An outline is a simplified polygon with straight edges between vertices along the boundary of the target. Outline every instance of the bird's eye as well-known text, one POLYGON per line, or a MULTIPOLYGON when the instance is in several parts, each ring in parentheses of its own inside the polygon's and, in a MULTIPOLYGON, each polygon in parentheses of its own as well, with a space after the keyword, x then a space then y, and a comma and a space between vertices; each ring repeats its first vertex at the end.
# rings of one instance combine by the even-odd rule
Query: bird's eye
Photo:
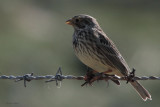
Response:
POLYGON ((78 23, 79 21, 79 19, 75 19, 75 22, 78 23))

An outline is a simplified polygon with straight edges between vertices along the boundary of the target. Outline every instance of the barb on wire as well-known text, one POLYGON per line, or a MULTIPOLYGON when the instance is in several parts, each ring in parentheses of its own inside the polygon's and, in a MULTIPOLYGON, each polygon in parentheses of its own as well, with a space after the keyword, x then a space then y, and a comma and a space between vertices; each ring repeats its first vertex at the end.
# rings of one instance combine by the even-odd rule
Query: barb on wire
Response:
POLYGON ((25 74, 23 77, 23 78, 16 79, 15 82, 17 82, 23 80, 24 80, 24 87, 26 87, 26 81, 30 82, 31 80, 29 77, 33 76, 33 73, 29 74, 25 74))
POLYGON ((55 76, 53 77, 55 78, 52 78, 44 82, 49 82, 56 81, 56 86, 58 86, 58 84, 60 84, 59 87, 61 87, 61 81, 65 78, 62 77, 62 73, 61 68, 60 66, 55 76), (58 82, 59 80, 59 83, 58 82))
MULTIPOLYGON (((54 81, 56 82, 56 86, 60 85, 62 80, 66 79, 71 80, 84 80, 84 76, 80 76, 66 75, 62 75, 62 71, 61 68, 59 68, 56 74, 57 75, 52 75, 38 76, 34 76, 33 73, 22 75, 24 76, 18 76, 8 75, 10 76, 5 75, 1 75, 0 78, 0 79, 4 79, 15 80, 15 82, 22 81, 23 79, 24 83, 24 87, 26 87, 26 82, 30 82, 32 80, 47 80, 44 82, 48 82, 46 83, 54 81)), ((132 81, 137 80, 160 80, 160 77, 152 76, 146 77, 148 76, 137 77, 139 76, 132 76, 135 71, 136 70, 133 70, 133 74, 131 71, 132 81)), ((117 75, 104 75, 103 77, 98 80, 102 80, 109 79, 116 80, 123 80, 128 81, 129 78, 116 76, 117 75)))

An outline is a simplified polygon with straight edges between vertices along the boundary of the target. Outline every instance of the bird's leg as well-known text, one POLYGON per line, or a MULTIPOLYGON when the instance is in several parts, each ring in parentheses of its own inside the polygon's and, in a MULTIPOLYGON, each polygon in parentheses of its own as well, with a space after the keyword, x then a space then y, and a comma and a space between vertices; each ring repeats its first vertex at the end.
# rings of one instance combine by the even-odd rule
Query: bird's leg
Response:
POLYGON ((131 73, 127 76, 126 77, 127 82, 126 83, 130 82, 134 82, 135 73, 135 69, 133 68, 132 72, 129 72, 131 73))
POLYGON ((91 78, 90 83, 91 85, 94 81, 98 80, 97 81, 101 79, 102 78, 104 74, 102 73, 97 72, 95 73, 93 78, 91 78))
POLYGON ((94 73, 96 72, 92 70, 91 72, 89 68, 88 67, 86 75, 84 76, 84 80, 87 81, 80 86, 83 86, 89 83, 91 86, 90 80, 96 75, 94 73))
MULTIPOLYGON (((92 70, 93 71, 88 71, 84 79, 86 82, 80 86, 83 86, 87 84, 93 85, 92 84, 93 82, 97 80, 99 80, 104 76, 102 75, 106 75, 106 73, 109 73, 113 71, 111 70, 110 70, 100 73, 96 71, 92 70)), ((108 80, 107 78, 106 81, 108 80)))
MULTIPOLYGON (((111 71, 113 70, 109 70, 101 73, 96 72, 97 76, 96 74, 90 81, 92 83, 97 80, 99 80, 104 76, 102 75, 106 75, 107 77, 107 73, 113 72, 111 71)), ((106 78, 105 80, 107 81, 110 80, 106 78)))

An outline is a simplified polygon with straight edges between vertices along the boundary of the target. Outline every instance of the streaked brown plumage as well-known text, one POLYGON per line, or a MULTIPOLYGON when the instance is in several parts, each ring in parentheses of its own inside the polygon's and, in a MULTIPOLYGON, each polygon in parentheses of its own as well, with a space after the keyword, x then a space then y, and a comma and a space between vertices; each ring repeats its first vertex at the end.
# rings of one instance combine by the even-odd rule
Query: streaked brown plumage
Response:
MULTIPOLYGON (((66 23, 73 26, 74 30, 73 39, 73 47, 76 55, 84 64, 88 66, 94 70, 98 72, 102 72, 111 71, 113 72, 109 72, 106 74, 113 75, 124 76, 128 76, 131 71, 129 67, 124 59, 121 55, 120 53, 113 42, 110 40, 100 27, 96 19, 88 15, 77 15, 67 21, 66 23)), ((151 96, 147 90, 141 85, 136 81, 132 82, 130 80, 131 85, 135 88, 138 93, 142 98, 145 102, 148 98, 149 99, 151 100, 151 96)))

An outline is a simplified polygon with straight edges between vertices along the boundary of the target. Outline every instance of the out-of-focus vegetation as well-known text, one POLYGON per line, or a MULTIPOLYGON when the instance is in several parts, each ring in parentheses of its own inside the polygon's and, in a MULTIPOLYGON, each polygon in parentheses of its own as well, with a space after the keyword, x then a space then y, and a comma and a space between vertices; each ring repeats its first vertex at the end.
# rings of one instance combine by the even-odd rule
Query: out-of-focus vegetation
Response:
MULTIPOLYGON (((26 73, 34 72, 35 75, 40 75, 55 74, 59 66, 62 66, 63 74, 84 75, 86 71, 86 67, 76 58, 72 49, 72 40, 73 28, 65 24, 65 21, 71 17, 78 14, 88 14, 96 18, 103 29, 116 44, 122 54, 126 59, 131 68, 133 67, 137 70, 136 75, 142 76, 146 75, 147 76, 153 75, 160 76, 160 2, 157 0, 153 1, 149 0, 77 0, 1 0, 0 3, 0 75, 22 75, 26 73)), ((82 81, 76 81, 66 80, 62 82, 62 88, 56 88, 55 83, 44 83, 44 81, 32 81, 28 83, 27 88, 23 88, 23 82, 16 83, 9 80, 0 80, 0 107, 44 107, 42 106, 52 107, 115 107, 119 106, 124 107, 159 107, 160 103, 159 101, 160 97, 160 81, 143 81, 141 82, 149 91, 152 95, 153 100, 151 101, 143 102, 134 89, 123 81, 121 86, 117 86, 110 81, 109 86, 104 82, 94 83, 94 87, 85 87, 81 88, 82 81)))

